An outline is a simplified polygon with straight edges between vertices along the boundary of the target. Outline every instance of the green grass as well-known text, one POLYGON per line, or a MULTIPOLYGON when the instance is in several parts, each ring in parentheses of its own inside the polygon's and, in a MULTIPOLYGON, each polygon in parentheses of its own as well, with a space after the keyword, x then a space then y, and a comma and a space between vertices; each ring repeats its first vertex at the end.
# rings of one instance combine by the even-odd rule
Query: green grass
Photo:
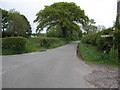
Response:
POLYGON ((97 48, 97 47, 91 45, 80 43, 79 46, 79 51, 81 55, 81 57, 85 60, 89 62, 93 62, 97 63, 110 65, 114 66, 118 66, 118 64, 120 64, 117 59, 115 60, 114 58, 110 58, 108 54, 103 52, 104 51, 99 51, 97 48))
POLYGON ((8 49, 2 49, 2 52, 0 52, 0 55, 10 55, 17 54, 21 54, 23 52, 19 51, 16 51, 8 49))
POLYGON ((69 43, 73 41, 67 41, 69 42, 63 41, 58 42, 60 43, 55 43, 53 44, 49 47, 47 48, 51 48, 49 49, 54 48, 55 48, 69 43))

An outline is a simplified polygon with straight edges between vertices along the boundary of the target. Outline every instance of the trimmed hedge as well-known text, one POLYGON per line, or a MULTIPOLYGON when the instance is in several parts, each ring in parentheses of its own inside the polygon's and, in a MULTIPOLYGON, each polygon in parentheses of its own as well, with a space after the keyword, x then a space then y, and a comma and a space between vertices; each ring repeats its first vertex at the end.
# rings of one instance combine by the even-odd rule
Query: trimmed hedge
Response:
POLYGON ((17 37, 9 37, 5 38, 1 38, 2 42, 3 55, 5 52, 5 55, 12 54, 16 54, 26 52, 31 52, 39 50, 44 48, 45 49, 53 47, 60 46, 60 44, 62 45, 68 42, 66 41, 65 40, 61 38, 47 37, 39 37, 31 38, 17 37))
POLYGON ((47 47, 52 45, 52 44, 60 42, 62 39, 58 38, 48 37, 44 37, 38 38, 40 37, 33 38, 29 38, 33 40, 28 40, 30 39, 27 40, 26 38, 22 37, 6 37, 8 38, 3 38, 2 41, 2 48, 5 49, 10 49, 18 51, 19 50, 20 51, 24 51, 25 49, 26 42, 27 44, 31 44, 35 45, 36 44, 37 45, 38 43, 40 47, 47 47), (28 42, 30 43, 27 43, 28 42))
POLYGON ((25 49, 26 42, 26 38, 22 37, 6 37, 8 38, 3 38, 2 41, 2 48, 5 49, 9 49, 17 51, 24 51, 25 49))

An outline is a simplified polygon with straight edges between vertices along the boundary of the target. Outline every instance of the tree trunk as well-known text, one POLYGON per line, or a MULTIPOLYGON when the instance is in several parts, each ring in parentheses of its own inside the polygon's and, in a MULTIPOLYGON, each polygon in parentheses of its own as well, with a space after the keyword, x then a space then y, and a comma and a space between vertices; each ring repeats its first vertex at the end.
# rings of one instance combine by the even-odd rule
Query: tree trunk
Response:
POLYGON ((2 33, 2 37, 5 37, 5 33, 3 32, 5 32, 4 29, 5 28, 1 28, 3 29, 2 33))
POLYGON ((65 38, 66 38, 67 35, 66 28, 62 26, 62 23, 60 23, 60 24, 62 31, 62 37, 65 38))
POLYGON ((66 38, 66 31, 64 27, 62 27, 62 30, 63 38, 66 38))

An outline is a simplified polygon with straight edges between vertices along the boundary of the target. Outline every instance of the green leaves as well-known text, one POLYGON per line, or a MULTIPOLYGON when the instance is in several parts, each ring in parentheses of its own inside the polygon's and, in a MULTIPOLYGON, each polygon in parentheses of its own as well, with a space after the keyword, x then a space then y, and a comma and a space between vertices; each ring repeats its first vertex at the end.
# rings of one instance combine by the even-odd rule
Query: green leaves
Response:
POLYGON ((93 25, 97 22, 93 21, 95 20, 93 19, 88 20, 90 19, 86 20, 86 21, 83 26, 84 29, 87 33, 88 34, 97 32, 97 26, 93 25))
POLYGON ((8 24, 8 15, 9 17, 8 11, 0 9, 1 12, 2 10, 2 25, 1 23, 3 33, 2 34, 3 37, 5 37, 5 29, 7 28, 8 24))
POLYGON ((27 19, 24 15, 22 15, 18 12, 13 9, 9 11, 4 10, 0 9, 2 10, 2 15, 3 13, 2 18, 2 37, 18 36, 30 37, 29 36, 31 35, 32 31, 31 32, 31 27, 28 20, 27 19))
POLYGON ((104 50, 108 52, 111 50, 109 49, 113 47, 113 44, 116 44, 112 41, 114 41, 113 37, 101 37, 101 35, 113 35, 114 33, 112 28, 107 28, 109 29, 102 30, 101 32, 95 33, 88 35, 87 35, 82 38, 82 42, 96 46, 98 46, 96 47, 100 50, 103 50, 104 52, 104 50))
POLYGON ((22 51, 22 53, 25 49, 26 39, 22 37, 6 37, 8 38, 4 38, 2 42, 2 48, 5 49, 9 49, 17 51, 22 51))
POLYGON ((37 30, 38 31, 44 30, 42 29, 45 28, 51 29, 49 28, 59 25, 61 27, 62 35, 63 38, 67 37, 66 34, 67 36, 69 32, 70 35, 70 33, 74 27, 71 27, 75 25, 72 25, 75 21, 77 26, 77 22, 78 23, 84 24, 85 22, 88 18, 85 14, 83 9, 82 11, 79 6, 78 7, 75 3, 59 2, 60 3, 55 3, 49 6, 45 6, 45 9, 40 11, 38 11, 40 12, 36 14, 37 18, 33 21, 38 23, 37 30))

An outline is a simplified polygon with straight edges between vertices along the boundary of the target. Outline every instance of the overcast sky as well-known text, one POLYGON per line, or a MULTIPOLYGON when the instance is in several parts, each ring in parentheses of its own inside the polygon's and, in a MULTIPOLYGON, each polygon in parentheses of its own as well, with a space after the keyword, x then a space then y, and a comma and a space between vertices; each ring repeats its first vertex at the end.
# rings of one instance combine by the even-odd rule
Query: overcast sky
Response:
POLYGON ((85 14, 91 19, 94 19, 96 23, 96 25, 103 25, 108 28, 108 27, 112 27, 113 26, 113 22, 115 21, 117 5, 117 0, 4 0, 0 1, 2 2, 0 6, 0 8, 8 10, 12 9, 16 9, 15 10, 20 12, 20 13, 25 15, 30 22, 30 23, 32 27, 33 32, 35 32, 35 28, 36 26, 33 22, 33 21, 36 17, 36 13, 43 9, 44 9, 45 4, 46 5, 50 5, 56 2, 72 2, 76 3, 76 5, 80 6, 81 9, 85 10, 85 14))

